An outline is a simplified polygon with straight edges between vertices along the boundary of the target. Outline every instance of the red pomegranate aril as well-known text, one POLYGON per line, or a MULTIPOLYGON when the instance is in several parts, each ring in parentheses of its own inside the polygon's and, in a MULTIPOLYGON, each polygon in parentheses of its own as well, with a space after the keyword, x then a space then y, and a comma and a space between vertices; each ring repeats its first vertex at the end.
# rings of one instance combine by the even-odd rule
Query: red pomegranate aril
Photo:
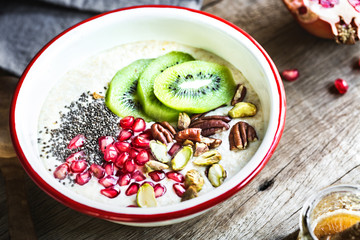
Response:
POLYGON ((137 170, 133 172, 132 175, 132 179, 133 179, 138 182, 143 181, 147 178, 145 176, 141 171, 137 170))
POLYGON ((153 171, 147 174, 151 177, 151 178, 153 181, 158 182, 164 179, 165 178, 165 174, 164 172, 160 170, 155 170, 157 171, 153 171))
POLYGON ((145 163, 149 161, 150 157, 150 156, 147 150, 141 150, 136 157, 135 161, 138 165, 143 166, 145 163))
POLYGON ((173 186, 173 188, 176 194, 180 197, 182 197, 186 190, 184 185, 179 183, 175 183, 173 186))
POLYGON ((138 190, 139 190, 140 186, 138 183, 131 183, 127 190, 126 189, 126 193, 125 191, 126 196, 130 196, 136 194, 137 194, 138 190))
POLYGON ((151 129, 148 129, 139 134, 139 136, 141 136, 142 137, 150 140, 153 139, 151 131, 151 129))
POLYGON ((141 183, 141 186, 145 184, 146 183, 152 186, 153 188, 155 184, 153 182, 147 181, 143 181, 145 182, 141 183))
POLYGON ((141 136, 136 136, 132 141, 132 145, 137 148, 148 148, 149 146, 149 144, 150 140, 141 136))
POLYGON ((104 166, 105 173, 108 175, 114 175, 114 164, 110 162, 108 163, 106 163, 102 166, 104 166))
POLYGON ((145 121, 141 118, 137 118, 137 120, 136 118, 132 127, 132 130, 135 132, 141 132, 145 130, 146 126, 146 125, 145 121))
POLYGON ((118 177, 114 177, 114 176, 109 175, 100 179, 99 180, 98 182, 102 185, 107 188, 107 187, 111 187, 117 184, 118 180, 118 177))
POLYGON ((121 152, 129 152, 131 148, 131 147, 130 143, 126 142, 117 142, 113 144, 115 145, 114 146, 121 152))
POLYGON ((105 173, 105 169, 99 165, 94 163, 90 166, 90 170, 96 178, 100 179, 100 178, 104 177, 105 173))
POLYGON ((86 158, 86 153, 85 155, 84 151, 79 151, 79 152, 71 154, 66 160, 67 163, 71 164, 73 161, 82 159, 86 158))
POLYGON ((53 174, 55 178, 62 180, 66 178, 66 177, 69 172, 69 167, 67 163, 62 163, 64 164, 59 165, 55 170, 53 174))
POLYGON ((139 207, 136 205, 129 205, 126 207, 139 207))
POLYGON ((131 148, 129 153, 131 158, 134 159, 135 159, 139 152, 136 148, 131 148))
POLYGON ((132 116, 129 116, 125 117, 120 120, 120 124, 121 128, 126 129, 131 129, 134 123, 134 117, 132 116))
POLYGON ((84 135, 80 134, 76 136, 72 139, 70 141, 69 145, 66 147, 69 149, 75 149, 83 146, 85 142, 86 139, 84 135))
POLYGON ((98 139, 98 141, 99 147, 101 151, 102 152, 104 153, 107 147, 108 146, 114 142, 114 138, 110 136, 103 136, 98 139))
POLYGON ((125 141, 129 139, 133 136, 133 131, 129 129, 122 129, 119 134, 118 139, 120 141, 125 141))
POLYGON ((109 198, 113 198, 117 197, 120 193, 121 192, 111 187, 109 188, 108 188, 100 190, 100 193, 105 196, 109 198))
POLYGON ((347 91, 349 86, 348 85, 346 81, 342 79, 338 78, 340 79, 336 79, 334 83, 335 87, 340 94, 345 94, 347 91))
POLYGON ((174 143, 168 152, 169 155, 171 156, 175 155, 175 153, 179 151, 182 146, 180 143, 174 143))
POLYGON ((180 183, 184 182, 185 180, 184 176, 180 173, 175 171, 169 171, 171 172, 167 172, 166 175, 167 178, 177 182, 180 183))
POLYGON ((130 154, 127 152, 122 152, 115 161, 115 165, 120 168, 123 168, 124 164, 127 160, 131 159, 130 154))
POLYGON ((163 196, 166 192, 167 191, 165 186, 159 183, 157 184, 153 187, 154 189, 156 199, 157 198, 163 196))
POLYGON ((87 183, 91 178, 91 176, 90 171, 86 171, 82 173, 78 173, 76 176, 75 182, 80 185, 83 185, 87 183))
POLYGON ((107 146, 104 153, 104 160, 108 162, 114 162, 118 157, 119 153, 116 147, 112 144, 111 144, 107 146))
POLYGON ((133 159, 130 159, 126 160, 123 166, 123 170, 126 172, 131 173, 135 171, 136 167, 135 163, 133 159))
POLYGON ((76 173, 80 173, 84 171, 87 167, 88 165, 86 161, 87 160, 76 160, 78 161, 73 161, 71 164, 70 168, 72 172, 76 173))
POLYGON ((118 184, 121 186, 125 186, 129 184, 130 184, 131 178, 131 174, 129 173, 124 173, 120 175, 118 180, 118 184))
POLYGON ((299 76, 299 71, 296 69, 286 69, 288 70, 284 70, 281 74, 284 79, 288 81, 293 81, 297 80, 297 79, 299 76))

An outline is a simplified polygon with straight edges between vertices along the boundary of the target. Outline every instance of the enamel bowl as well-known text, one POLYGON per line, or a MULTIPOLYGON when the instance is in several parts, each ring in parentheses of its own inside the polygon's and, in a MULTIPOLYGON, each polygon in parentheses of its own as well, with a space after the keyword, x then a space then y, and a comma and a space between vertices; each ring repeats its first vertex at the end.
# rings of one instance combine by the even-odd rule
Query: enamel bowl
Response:
POLYGON ((13 99, 10 116, 11 132, 14 146, 25 170, 35 183, 48 194, 65 205, 76 210, 89 215, 124 224, 139 226, 155 226, 171 224, 189 219, 200 214, 235 194, 250 182, 261 170, 269 160, 279 141, 283 131, 285 119, 285 95, 280 76, 273 62, 265 51, 252 37, 236 26, 220 18, 204 12, 179 7, 161 6, 142 6, 137 7, 121 9, 99 15, 84 21, 74 26, 57 36, 42 49, 34 58, 27 67, 20 80, 13 99), (197 198, 174 205, 154 208, 134 208, 110 206, 93 201, 74 193, 57 181, 42 165, 37 144, 37 128, 39 115, 43 102, 56 80, 55 76, 62 76, 69 69, 82 60, 103 51, 125 43, 143 40, 163 40, 174 41, 209 51, 225 59, 239 69, 250 82, 259 95, 264 112, 265 128, 265 135, 260 146, 255 154, 242 170, 219 187, 212 191, 197 198))

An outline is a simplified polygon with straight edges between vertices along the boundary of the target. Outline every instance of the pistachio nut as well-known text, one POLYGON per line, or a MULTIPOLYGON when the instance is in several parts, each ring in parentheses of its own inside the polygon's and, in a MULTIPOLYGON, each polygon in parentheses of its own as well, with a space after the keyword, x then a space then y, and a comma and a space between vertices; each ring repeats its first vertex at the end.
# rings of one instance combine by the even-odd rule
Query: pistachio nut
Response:
POLYGON ((170 160, 170 158, 167 153, 167 146, 161 142, 157 140, 151 140, 149 144, 151 152, 154 158, 159 161, 163 163, 168 163, 170 160))
POLYGON ((181 199, 181 201, 184 201, 192 199, 198 197, 198 193, 195 187, 193 186, 189 186, 191 187, 187 188, 183 195, 181 199))
POLYGON ((141 207, 156 207, 157 205, 157 201, 156 201, 154 189, 150 184, 146 183, 139 188, 139 189, 137 193, 136 200, 138 206, 141 207))
POLYGON ((202 188, 204 184, 204 180, 200 173, 197 170, 193 169, 187 172, 185 176, 185 187, 188 188, 192 186, 192 187, 196 187, 195 188, 198 193, 202 188))
POLYGON ((191 120, 189 116, 184 111, 183 113, 179 113, 178 124, 178 128, 179 130, 183 130, 189 127, 189 126, 191 122, 191 120))
POLYGON ((223 182, 227 175, 226 172, 223 167, 219 164, 214 164, 209 168, 208 173, 208 178, 211 183, 214 187, 216 187, 220 186, 223 182))
POLYGON ((247 102, 238 102, 240 103, 236 103, 234 107, 228 112, 228 115, 232 118, 253 117, 251 116, 254 116, 256 114, 257 110, 256 106, 254 104, 247 102))
POLYGON ((145 163, 145 167, 148 173, 149 172, 150 172, 158 170, 168 169, 169 167, 168 165, 155 160, 149 160, 149 161, 145 163))
POLYGON ((220 153, 217 150, 213 149, 211 150, 210 150, 197 157, 193 162, 195 165, 202 166, 207 166, 218 163, 221 159, 222 158, 220 153))
POLYGON ((195 148, 194 156, 197 157, 206 152, 209 151, 209 148, 205 143, 197 142, 196 141, 195 148))
POLYGON ((186 165, 192 156, 193 154, 193 150, 191 146, 184 146, 181 150, 176 153, 171 161, 171 166, 173 170, 178 171, 184 169, 186 165))

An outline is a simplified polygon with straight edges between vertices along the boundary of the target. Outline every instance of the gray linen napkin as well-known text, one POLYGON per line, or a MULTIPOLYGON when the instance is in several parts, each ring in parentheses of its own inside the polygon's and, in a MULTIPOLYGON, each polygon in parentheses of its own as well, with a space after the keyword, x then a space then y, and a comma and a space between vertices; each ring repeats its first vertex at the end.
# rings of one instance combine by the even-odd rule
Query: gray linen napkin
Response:
POLYGON ((20 76, 30 61, 43 46, 55 36, 71 26, 85 19, 103 12, 124 7, 153 4, 175 5, 197 9, 200 9, 203 0, 111 0, 32 0, 28 1, 6 0, 0 1, 0 68, 17 76, 20 76))

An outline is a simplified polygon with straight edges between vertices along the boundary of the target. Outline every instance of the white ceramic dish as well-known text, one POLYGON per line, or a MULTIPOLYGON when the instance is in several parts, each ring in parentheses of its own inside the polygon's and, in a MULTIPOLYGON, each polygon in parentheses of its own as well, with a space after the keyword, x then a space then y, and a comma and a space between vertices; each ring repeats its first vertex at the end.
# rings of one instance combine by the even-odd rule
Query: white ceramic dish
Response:
POLYGON ((285 95, 281 79, 275 66, 267 54, 258 43, 246 33, 234 25, 222 19, 204 12, 184 8, 165 6, 142 6, 113 11, 92 18, 80 23, 64 32, 55 38, 40 51, 31 62, 20 79, 12 104, 10 116, 10 124, 14 146, 25 169, 31 178, 46 192, 54 198, 66 205, 83 213, 124 224, 140 226, 156 226, 175 223, 186 220, 198 215, 231 196, 240 190, 252 180, 266 164, 278 144, 284 127, 285 117, 285 95), (38 119, 42 104, 48 93, 55 83, 53 76, 61 76, 77 64, 85 59, 98 53, 122 44, 143 40, 162 40, 173 41, 207 50, 225 59, 239 69, 250 82, 259 95, 264 112, 265 128, 265 135, 259 148, 253 157, 241 171, 218 188, 202 196, 179 204, 154 208, 133 208, 110 206, 96 202, 75 194, 67 188, 63 186, 46 171, 40 160, 37 145, 37 133, 38 119))

